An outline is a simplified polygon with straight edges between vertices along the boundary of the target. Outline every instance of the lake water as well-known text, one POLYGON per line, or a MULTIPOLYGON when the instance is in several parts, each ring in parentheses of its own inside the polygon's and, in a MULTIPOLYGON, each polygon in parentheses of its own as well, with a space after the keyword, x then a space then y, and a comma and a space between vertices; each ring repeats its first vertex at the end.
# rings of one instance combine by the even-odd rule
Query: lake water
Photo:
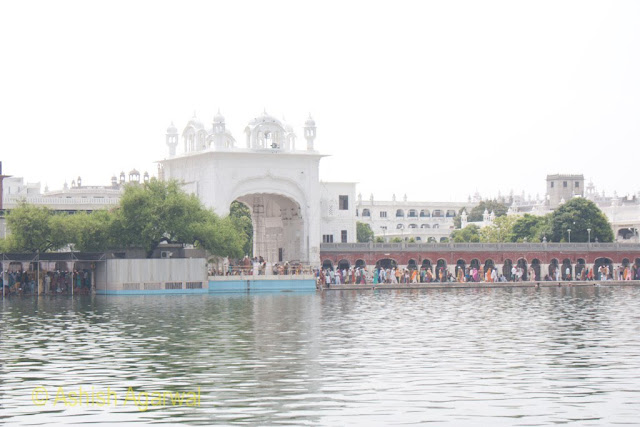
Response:
POLYGON ((527 426, 556 424, 603 425, 640 423, 640 289, 632 287, 422 290, 408 291, 332 291, 319 294, 209 295, 14 298, 2 301, 0 327, 0 424, 23 425, 120 422, 209 424, 368 425, 424 424, 449 425, 516 425, 527 426), (201 400, 163 405, 158 401, 144 409, 142 392, 191 392, 194 396, 199 387, 201 400), (117 404, 100 406, 87 400, 72 406, 71 394, 80 389, 96 393, 110 389, 117 404), (139 399, 125 402, 129 386, 139 399))

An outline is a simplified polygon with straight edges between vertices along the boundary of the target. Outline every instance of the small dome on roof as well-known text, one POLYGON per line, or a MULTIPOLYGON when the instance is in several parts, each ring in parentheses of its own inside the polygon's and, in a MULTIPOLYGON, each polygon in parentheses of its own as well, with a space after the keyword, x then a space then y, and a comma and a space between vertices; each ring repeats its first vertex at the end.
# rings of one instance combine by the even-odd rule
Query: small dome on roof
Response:
POLYGON ((191 126, 197 129, 204 129, 204 125, 203 124, 196 116, 195 111, 194 114, 192 118, 189 121, 187 125, 187 127, 191 126))
POLYGON ((139 173, 135 168, 133 169, 129 172, 129 175, 139 175, 139 173))
POLYGON ((225 120, 224 116, 221 114, 219 108, 218 111, 216 115, 214 117, 214 123, 223 123, 225 120))
POLYGON ((166 133, 169 134, 178 134, 178 130, 175 126, 173 122, 174 121, 172 121, 170 126, 167 129, 166 133))
POLYGON ((316 125, 314 120, 312 118, 310 112, 308 118, 305 122, 305 126, 314 126, 316 125))

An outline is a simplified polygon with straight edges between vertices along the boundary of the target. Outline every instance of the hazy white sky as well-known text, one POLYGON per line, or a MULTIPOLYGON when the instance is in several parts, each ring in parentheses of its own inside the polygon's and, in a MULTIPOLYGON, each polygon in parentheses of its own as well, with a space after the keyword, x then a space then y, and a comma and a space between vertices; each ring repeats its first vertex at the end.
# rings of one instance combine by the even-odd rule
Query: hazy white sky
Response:
POLYGON ((202 121, 209 125, 219 107, 227 120, 227 127, 243 145, 242 131, 247 122, 265 109, 277 118, 285 115, 298 134, 299 147, 305 146, 301 127, 309 111, 318 124, 316 149, 332 156, 321 161, 321 178, 326 181, 357 181, 364 198, 390 199, 392 193, 415 200, 462 200, 477 190, 484 196, 516 190, 543 194, 546 173, 582 173, 607 192, 632 193, 640 190, 636 177, 640 150, 640 1, 509 1, 390 1, 132 2, 4 1, 0 3, 0 156, 6 173, 57 188, 81 175, 85 184, 109 184, 111 175, 134 168, 156 174, 154 161, 166 157, 165 130, 173 119, 180 132, 195 110, 202 121))

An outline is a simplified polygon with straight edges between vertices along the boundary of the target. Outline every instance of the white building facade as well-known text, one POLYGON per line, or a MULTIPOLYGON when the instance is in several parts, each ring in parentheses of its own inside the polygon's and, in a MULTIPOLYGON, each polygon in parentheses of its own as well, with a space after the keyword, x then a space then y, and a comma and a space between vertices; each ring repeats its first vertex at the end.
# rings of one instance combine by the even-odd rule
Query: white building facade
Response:
POLYGON ((225 120, 219 111, 208 128, 194 115, 181 133, 182 145, 177 129, 173 124, 167 129, 166 140, 169 150, 169 157, 159 162, 161 179, 177 179, 186 191, 195 195, 208 207, 213 208, 218 215, 224 216, 229 213, 231 203, 237 200, 248 206, 251 212, 254 234, 253 256, 261 256, 269 262, 298 262, 315 265, 319 264, 320 245, 323 234, 339 235, 348 242, 355 242, 355 207, 353 203, 355 183, 336 184, 319 183, 319 162, 324 155, 315 150, 316 126, 310 115, 303 127, 305 144, 299 144, 293 127, 265 112, 252 120, 244 128, 244 143, 239 144, 226 128, 225 120), (339 208, 344 201, 346 196, 347 209, 339 208), (178 145, 184 150, 178 154, 178 145))
POLYGON ((398 238, 404 241, 412 241, 425 243, 432 242, 439 242, 448 239, 454 228, 454 221, 463 207, 469 210, 477 204, 470 202, 430 202, 408 201, 406 194, 400 202, 393 196, 391 201, 376 201, 372 194, 368 200, 364 200, 359 195, 357 206, 357 220, 369 224, 376 237, 382 237, 384 241, 391 241, 398 238))

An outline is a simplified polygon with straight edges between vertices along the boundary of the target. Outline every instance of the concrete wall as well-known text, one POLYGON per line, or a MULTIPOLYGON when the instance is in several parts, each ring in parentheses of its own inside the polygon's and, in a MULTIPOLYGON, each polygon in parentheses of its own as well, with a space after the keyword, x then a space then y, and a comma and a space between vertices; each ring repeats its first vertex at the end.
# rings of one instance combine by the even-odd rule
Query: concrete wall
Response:
POLYGON ((184 259, 109 259, 104 262, 98 263, 96 267, 96 293, 100 294, 111 293, 175 293, 208 292, 207 266, 206 259, 200 258, 186 258, 184 259))

